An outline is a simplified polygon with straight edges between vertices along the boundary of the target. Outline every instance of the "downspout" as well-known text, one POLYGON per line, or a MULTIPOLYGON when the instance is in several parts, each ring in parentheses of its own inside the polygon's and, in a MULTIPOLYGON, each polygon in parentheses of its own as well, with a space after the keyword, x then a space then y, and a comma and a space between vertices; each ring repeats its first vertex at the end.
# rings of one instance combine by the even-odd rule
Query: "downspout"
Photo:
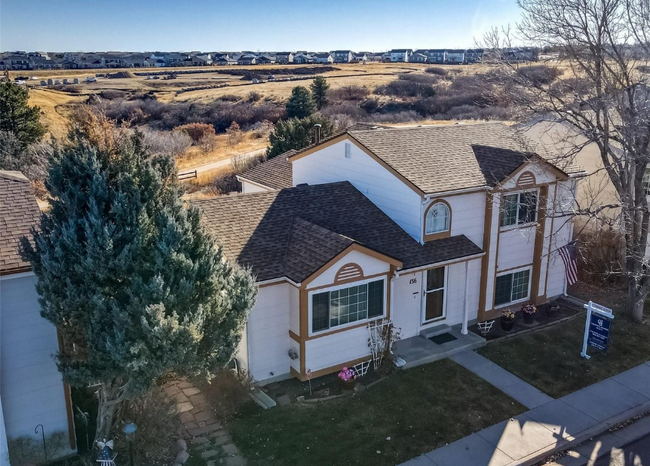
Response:
POLYGON ((466 335, 468 334, 468 320, 469 312, 468 305, 469 307, 468 292, 469 265, 470 261, 465 261, 465 285, 464 302, 463 319, 462 323, 461 334, 466 335))

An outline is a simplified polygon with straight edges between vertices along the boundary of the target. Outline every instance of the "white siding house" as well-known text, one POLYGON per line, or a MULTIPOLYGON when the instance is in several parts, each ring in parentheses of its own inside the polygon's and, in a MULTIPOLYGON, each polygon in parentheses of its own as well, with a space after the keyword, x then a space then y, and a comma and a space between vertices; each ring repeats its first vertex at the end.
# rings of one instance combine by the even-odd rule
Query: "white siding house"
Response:
POLYGON ((470 323, 497 318, 506 306, 516 311, 523 303, 541 304, 565 292, 565 270, 557 251, 572 239, 571 221, 556 221, 554 214, 559 205, 573 202, 577 178, 583 173, 574 167, 560 168, 542 156, 524 150, 513 129, 499 123, 409 128, 351 130, 300 151, 289 153, 241 174, 244 194, 199 202, 206 226, 225 241, 225 255, 252 266, 260 285, 260 296, 249 318, 241 363, 261 382, 292 376, 305 380, 369 358, 367 323, 379 319, 391 319, 404 340, 421 338, 441 328, 457 327, 465 335, 470 323), (233 224, 223 223, 223 218, 233 218, 233 224))

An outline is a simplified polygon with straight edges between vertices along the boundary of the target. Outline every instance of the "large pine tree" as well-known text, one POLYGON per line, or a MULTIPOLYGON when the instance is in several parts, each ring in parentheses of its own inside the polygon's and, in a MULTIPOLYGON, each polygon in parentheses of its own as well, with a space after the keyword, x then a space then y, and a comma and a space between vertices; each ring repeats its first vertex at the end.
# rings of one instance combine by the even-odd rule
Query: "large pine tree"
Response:
POLYGON ((323 107, 327 106, 329 100, 328 95, 329 85, 325 77, 321 76, 317 76, 313 81, 310 87, 313 99, 315 103, 318 110, 322 109, 323 107))
POLYGON ((40 121, 40 109, 36 106, 28 106, 29 99, 28 88, 9 82, 0 83, 0 131, 11 133, 20 143, 24 147, 41 139, 45 133, 45 129, 40 121))
POLYGON ((302 86, 297 86, 293 88, 292 93, 286 105, 287 118, 304 118, 308 117, 314 113, 316 109, 316 105, 309 90, 302 86))
POLYGON ((32 232, 33 243, 23 239, 23 253, 29 260, 37 277, 42 316, 56 325, 65 342, 57 357, 59 369, 66 381, 75 386, 100 385, 97 439, 109 435, 115 410, 121 401, 148 390, 158 378, 172 371, 182 375, 209 376, 224 367, 234 355, 248 310, 252 307, 256 293, 253 278, 248 272, 223 260, 221 250, 202 227, 197 209, 183 203, 173 160, 148 154, 139 135, 114 137, 109 131, 92 134, 76 134, 57 152, 47 180, 51 209, 42 216, 40 228, 32 232))

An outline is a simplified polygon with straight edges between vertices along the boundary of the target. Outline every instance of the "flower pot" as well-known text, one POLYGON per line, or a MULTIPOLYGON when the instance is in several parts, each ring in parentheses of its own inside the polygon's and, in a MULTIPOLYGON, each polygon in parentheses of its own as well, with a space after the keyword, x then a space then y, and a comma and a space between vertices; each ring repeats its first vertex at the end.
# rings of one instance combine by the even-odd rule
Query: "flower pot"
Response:
POLYGON ((356 381, 355 379, 351 379, 346 381, 342 379, 339 379, 342 387, 345 390, 353 390, 356 383, 356 381))
POLYGON ((502 318, 501 317, 500 322, 501 329, 507 332, 511 331, 514 326, 515 320, 513 319, 506 319, 502 318))
POLYGON ((528 324, 532 324, 534 321, 534 314, 530 313, 525 313, 524 311, 523 316, 524 323, 528 324))

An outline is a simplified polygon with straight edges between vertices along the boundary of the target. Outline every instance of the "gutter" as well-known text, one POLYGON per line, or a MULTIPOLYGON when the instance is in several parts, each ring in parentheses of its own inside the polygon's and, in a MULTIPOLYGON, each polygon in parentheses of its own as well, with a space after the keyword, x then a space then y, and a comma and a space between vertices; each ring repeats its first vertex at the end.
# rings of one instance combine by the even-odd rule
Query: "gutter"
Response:
POLYGON ((438 267, 456 263, 460 262, 464 262, 474 260, 482 257, 487 254, 485 252, 481 252, 481 253, 448 260, 441 262, 437 262, 415 267, 396 271, 395 276, 399 276, 403 274, 407 274, 414 273, 420 271, 429 269, 433 267, 438 267))
POLYGON ((281 277, 272 279, 267 280, 257 281, 255 283, 258 287, 261 286, 276 284, 286 282, 298 288, 301 286, 301 282, 295 282, 290 279, 286 277, 281 277))
POLYGON ((487 191, 492 191, 493 189, 492 187, 485 185, 483 186, 475 187, 449 191, 445 191, 436 193, 429 193, 424 195, 425 201, 435 197, 439 197, 443 196, 460 194, 487 191))

